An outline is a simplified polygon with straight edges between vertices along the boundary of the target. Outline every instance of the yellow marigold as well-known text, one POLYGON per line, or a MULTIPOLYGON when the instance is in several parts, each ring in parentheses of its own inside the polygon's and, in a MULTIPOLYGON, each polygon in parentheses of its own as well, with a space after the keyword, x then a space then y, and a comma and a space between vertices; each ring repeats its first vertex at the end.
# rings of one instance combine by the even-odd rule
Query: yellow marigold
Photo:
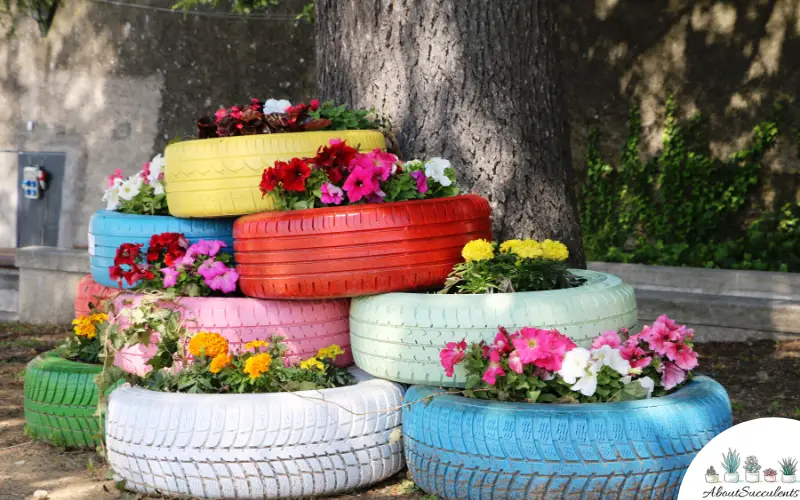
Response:
POLYGON ((492 243, 484 239, 478 239, 469 242, 463 247, 462 254, 463 258, 467 261, 478 261, 489 260, 494 257, 494 249, 492 243))
POLYGON ((559 261, 563 261, 567 259, 569 255, 568 247, 559 241, 553 241, 549 239, 545 239, 541 244, 544 258, 547 259, 559 261))
POLYGON ((262 353, 253 356, 247 359, 243 371, 244 373, 249 375, 250 379, 256 379, 269 370, 272 360, 270 354, 266 353, 262 353))
POLYGON ((230 366, 232 358, 231 354, 223 353, 225 354, 220 354, 214 357, 210 365, 209 370, 212 373, 217 373, 221 371, 224 367, 230 366))
POLYGON ((524 240, 512 250, 514 254, 521 258, 541 258, 543 255, 543 251, 540 244, 537 241, 529 239, 524 240))
POLYGON ((258 349, 260 348, 266 348, 270 345, 266 342, 262 340, 255 340, 245 344, 245 349, 250 349, 254 351, 260 350, 258 349))
POLYGON ((96 313, 89 316, 90 320, 95 323, 103 322, 108 320, 108 315, 105 313, 96 313))
POLYGON ((91 316, 83 316, 73 320, 72 323, 74 326, 74 331, 75 335, 85 337, 91 339, 96 337, 96 328, 95 324, 91 320, 91 316))
POLYGON ((514 249, 518 247, 519 245, 523 244, 523 241, 518 239, 511 239, 513 240, 508 240, 504 242, 500 245, 499 249, 501 253, 514 253, 514 249))
POLYGON ((204 351, 206 357, 212 358, 228 352, 228 342, 221 334, 210 332, 197 332, 190 340, 188 348, 191 354, 196 357, 201 355, 204 351))
POLYGON ((338 355, 344 354, 343 349, 339 345, 335 344, 331 344, 330 346, 320 349, 317 354, 317 358, 325 359, 326 358, 334 359, 338 355))
POLYGON ((300 362, 300 368, 304 370, 309 370, 313 368, 320 370, 324 370, 324 366, 317 358, 313 357, 300 362))

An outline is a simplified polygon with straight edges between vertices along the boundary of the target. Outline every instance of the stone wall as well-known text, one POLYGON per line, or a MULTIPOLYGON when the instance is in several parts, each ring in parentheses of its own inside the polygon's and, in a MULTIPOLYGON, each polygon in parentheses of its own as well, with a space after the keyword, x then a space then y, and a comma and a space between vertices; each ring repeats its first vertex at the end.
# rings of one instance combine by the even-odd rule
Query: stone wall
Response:
POLYGON ((165 146, 170 137, 194 134, 194 120, 224 104, 247 101, 252 94, 259 97, 307 98, 313 86, 313 38, 307 25, 296 26, 288 12, 296 11, 304 0, 284 2, 286 10, 275 12, 271 18, 184 14, 170 11, 171 0, 126 0, 120 3, 103 0, 63 0, 47 37, 41 37, 36 22, 23 16, 5 20, 0 46, 0 156, 0 247, 12 247, 16 245, 17 151, 61 151, 67 153, 67 177, 71 178, 62 196, 60 247, 85 246, 88 220, 92 212, 100 208, 106 176, 117 167, 129 175, 165 146))

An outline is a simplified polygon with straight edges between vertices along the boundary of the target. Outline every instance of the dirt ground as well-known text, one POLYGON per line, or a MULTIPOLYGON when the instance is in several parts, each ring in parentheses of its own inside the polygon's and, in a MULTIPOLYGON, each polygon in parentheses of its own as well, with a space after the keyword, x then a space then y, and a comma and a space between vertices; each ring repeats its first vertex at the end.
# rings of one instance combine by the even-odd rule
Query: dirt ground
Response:
MULTIPOLYGON (((23 381, 21 374, 30 359, 56 345, 68 332, 68 328, 55 326, 31 326, 14 323, 0 323, 0 500, 20 500, 32 498, 36 490, 47 490, 50 500, 105 500, 109 499, 141 500, 154 498, 120 492, 116 489, 102 458, 97 452, 65 450, 30 441, 23 433, 23 381)), ((800 419, 800 341, 761 341, 750 343, 707 343, 696 346, 702 358, 699 372, 712 376, 727 389, 732 401, 735 423, 757 418, 772 416, 800 419)), ((403 472, 372 489, 337 498, 425 498, 424 494, 416 488, 403 472)))

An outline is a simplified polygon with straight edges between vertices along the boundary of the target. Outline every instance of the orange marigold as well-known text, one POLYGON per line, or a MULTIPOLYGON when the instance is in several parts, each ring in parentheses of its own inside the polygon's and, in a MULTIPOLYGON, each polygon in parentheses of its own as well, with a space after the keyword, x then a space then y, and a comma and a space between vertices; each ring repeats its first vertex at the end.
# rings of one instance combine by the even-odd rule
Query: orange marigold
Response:
POLYGON ((256 379, 269 370, 273 358, 267 353, 262 353, 251 357, 246 360, 243 372, 249 375, 250 379, 256 379))
POLYGON ((254 340, 245 344, 245 349, 250 349, 254 351, 258 351, 261 347, 265 348, 269 346, 268 342, 266 342, 262 340, 254 340))
POLYGON ((193 356, 197 357, 204 353, 207 357, 212 358, 228 352, 228 342, 221 334, 210 332, 199 332, 191 338, 188 348, 190 352, 193 356))
POLYGON ((232 358, 230 354, 224 353, 226 354, 220 354, 213 358, 209 368, 210 372, 215 374, 221 371, 224 367, 230 366, 232 358))

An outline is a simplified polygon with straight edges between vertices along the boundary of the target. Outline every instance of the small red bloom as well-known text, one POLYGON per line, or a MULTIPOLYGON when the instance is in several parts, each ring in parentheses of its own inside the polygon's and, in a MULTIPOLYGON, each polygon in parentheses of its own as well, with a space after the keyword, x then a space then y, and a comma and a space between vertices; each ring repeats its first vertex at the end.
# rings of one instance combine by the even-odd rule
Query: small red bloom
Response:
POLYGON ((235 119, 241 119, 243 112, 236 106, 234 106, 230 108, 230 116, 235 119))
POLYGON ((117 250, 114 260, 114 266, 128 265, 132 266, 136 264, 136 259, 138 258, 142 244, 137 244, 123 243, 117 250))
POLYGON ((288 191, 294 191, 301 192, 305 190, 305 181, 311 174, 311 169, 307 163, 303 160, 298 158, 292 158, 289 163, 283 162, 276 162, 276 166, 278 170, 278 175, 282 183, 282 187, 288 191))
POLYGON ((318 99, 314 99, 310 101, 309 106, 311 111, 316 111, 320 106, 320 102, 318 99))
MULTIPOLYGON (((280 180, 278 176, 277 168, 273 167, 271 167, 264 170, 262 174, 262 179, 259 185, 259 187, 262 193, 262 197, 268 192, 273 191, 277 186, 280 180)), ((277 167, 278 162, 276 162, 276 167, 277 167)))

